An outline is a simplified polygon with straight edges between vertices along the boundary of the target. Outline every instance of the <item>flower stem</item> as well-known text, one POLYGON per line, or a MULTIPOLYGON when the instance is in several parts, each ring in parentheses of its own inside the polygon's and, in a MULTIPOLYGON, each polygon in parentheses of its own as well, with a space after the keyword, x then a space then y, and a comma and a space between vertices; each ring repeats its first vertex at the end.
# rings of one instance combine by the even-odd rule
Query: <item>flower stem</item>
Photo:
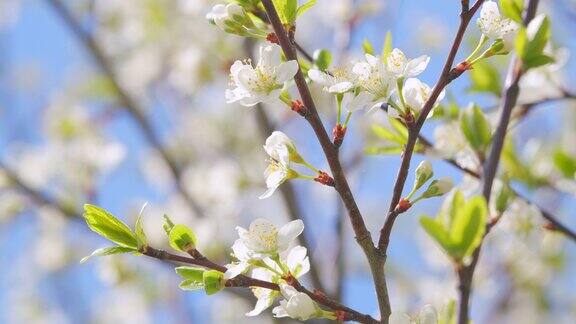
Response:
POLYGON ((336 95, 337 105, 337 124, 338 126, 341 122, 342 101, 343 96, 342 94, 338 94, 336 95))
POLYGON ((465 61, 468 62, 472 59, 485 44, 488 40, 488 39, 483 33, 476 47, 472 52, 466 59, 465 61))
POLYGON ((352 114, 352 112, 348 112, 348 114, 347 115, 343 126, 346 127, 348 124, 351 118, 352 114))

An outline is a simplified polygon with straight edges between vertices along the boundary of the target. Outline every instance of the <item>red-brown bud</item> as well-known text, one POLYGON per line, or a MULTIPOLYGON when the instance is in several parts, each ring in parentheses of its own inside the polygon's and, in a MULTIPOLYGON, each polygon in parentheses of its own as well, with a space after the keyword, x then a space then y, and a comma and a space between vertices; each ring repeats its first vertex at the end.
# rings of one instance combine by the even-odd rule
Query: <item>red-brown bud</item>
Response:
POLYGON ((395 209, 397 212, 402 213, 408 210, 412 205, 412 204, 408 199, 402 198, 398 203, 395 209))
POLYGON ((273 31, 266 36, 266 40, 271 43, 278 44, 279 44, 279 40, 277 36, 273 31))
POLYGON ((346 133, 347 127, 344 126, 340 124, 337 124, 333 129, 333 142, 336 147, 340 147, 344 139, 346 133))
POLYGON ((550 222, 546 222, 543 226, 544 229, 551 231, 556 231, 558 230, 557 226, 550 222))
POLYGON ((320 171, 319 170, 317 177, 313 179, 315 181, 325 185, 334 187, 335 185, 334 179, 327 174, 326 172, 320 171))
POLYGON ((336 320, 342 322, 350 320, 350 314, 347 312, 340 310, 335 310, 334 313, 335 317, 336 315, 336 320))
POLYGON ((295 112, 304 117, 307 115, 308 111, 306 107, 304 105, 301 100, 293 100, 291 103, 291 110, 295 111, 295 112))

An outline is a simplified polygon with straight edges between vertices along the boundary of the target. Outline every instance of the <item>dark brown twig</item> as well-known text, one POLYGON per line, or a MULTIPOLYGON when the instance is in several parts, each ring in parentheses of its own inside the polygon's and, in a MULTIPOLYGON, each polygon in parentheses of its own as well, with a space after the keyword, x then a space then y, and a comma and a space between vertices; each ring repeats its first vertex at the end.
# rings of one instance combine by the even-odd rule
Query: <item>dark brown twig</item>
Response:
POLYGON ((438 97, 445 87, 452 81, 461 75, 464 71, 459 69, 453 68, 454 61, 468 25, 471 20, 484 1, 485 0, 477 0, 472 7, 467 10, 468 5, 462 1, 462 11, 460 15, 460 24, 441 74, 428 100, 424 105, 416 122, 408 128, 409 134, 396 180, 393 191, 393 196, 388 210, 388 214, 384 225, 381 230, 378 246, 380 253, 385 255, 387 250, 393 225, 398 215, 394 210, 401 198, 403 190, 408 174, 411 160, 418 137, 420 131, 429 113, 434 106, 438 97))
MULTIPOLYGON (((313 129, 326 157, 331 170, 335 183, 335 188, 342 200, 348 212, 349 218, 357 240, 368 260, 375 285, 376 292, 381 315, 384 322, 387 322, 390 311, 389 299, 383 270, 384 258, 377 254, 370 234, 366 226, 347 181, 338 156, 338 150, 332 143, 323 125, 316 108, 302 71, 299 68, 294 78, 303 103, 307 109, 308 113, 305 117, 313 129)), ((278 38, 279 43, 282 48, 287 60, 297 60, 296 50, 285 29, 271 0, 263 0, 262 2, 271 23, 278 38)))

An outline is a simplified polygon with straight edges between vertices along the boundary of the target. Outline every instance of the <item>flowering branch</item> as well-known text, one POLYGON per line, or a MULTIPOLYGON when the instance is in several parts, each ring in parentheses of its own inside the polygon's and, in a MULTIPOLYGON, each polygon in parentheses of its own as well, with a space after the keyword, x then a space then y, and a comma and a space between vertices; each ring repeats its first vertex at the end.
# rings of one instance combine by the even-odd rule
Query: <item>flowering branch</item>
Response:
POLYGON ((121 86, 112 64, 94 38, 82 28, 81 24, 74 17, 66 5, 59 0, 46 0, 56 13, 77 38, 86 48, 96 63, 108 78, 121 104, 137 124, 145 139, 159 154, 168 167, 177 189, 191 209, 197 216, 202 217, 203 213, 199 205, 183 186, 180 180, 182 172, 177 162, 169 153, 163 145, 156 134, 152 125, 143 113, 143 109, 139 105, 135 99, 121 86))
MULTIPOLYGON (((312 292, 305 287, 296 279, 292 277, 286 281, 298 291, 304 293, 318 303, 340 312, 343 320, 356 321, 360 323, 379 323, 375 319, 368 315, 358 312, 331 299, 319 290, 312 292)), ((216 270, 220 272, 226 272, 227 268, 217 264, 204 257, 201 253, 194 249, 189 251, 190 257, 182 256, 148 246, 141 250, 142 254, 156 259, 181 263, 199 266, 209 269, 216 270)), ((253 278, 243 275, 239 275, 234 278, 226 280, 225 287, 231 288, 238 287, 247 288, 254 287, 258 287, 278 291, 280 290, 279 284, 253 278)))
MULTIPOLYGON (((367 256, 375 285, 381 316, 384 322, 388 322, 388 317, 391 313, 388 294, 383 270, 384 258, 378 255, 371 237, 362 217, 345 176, 338 155, 338 149, 331 141, 322 123, 317 111, 309 89, 303 74, 299 67, 294 78, 294 79, 304 105, 307 111, 305 117, 313 129, 323 150, 333 175, 336 190, 339 194, 348 212, 351 223, 358 242, 367 256)), ((297 56, 294 46, 285 29, 271 0, 263 0, 262 2, 271 23, 278 38, 279 43, 282 48, 287 60, 296 60, 297 56)))
POLYGON ((443 89, 452 81, 461 75, 465 70, 452 67, 457 53, 468 25, 474 15, 485 0, 477 0, 472 7, 468 8, 468 1, 462 1, 462 10, 460 14, 460 24, 452 45, 440 77, 429 98, 426 102, 419 117, 416 122, 408 127, 409 132, 401 163, 393 190, 393 194, 385 223, 381 230, 378 245, 378 249, 380 253, 385 255, 387 250, 393 225, 397 217, 400 213, 395 211, 402 195, 403 189, 407 178, 411 160, 418 137, 418 135, 429 113, 434 106, 443 89))

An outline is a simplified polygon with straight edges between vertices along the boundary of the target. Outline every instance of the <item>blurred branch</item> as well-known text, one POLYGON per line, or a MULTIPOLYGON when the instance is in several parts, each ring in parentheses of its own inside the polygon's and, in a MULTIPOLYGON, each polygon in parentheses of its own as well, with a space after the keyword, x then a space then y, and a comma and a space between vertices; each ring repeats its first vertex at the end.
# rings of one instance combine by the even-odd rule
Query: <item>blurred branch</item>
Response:
POLYGON ((168 167, 175 184, 176 188, 196 216, 201 217, 204 215, 199 205, 187 191, 180 180, 182 172, 177 162, 169 153, 156 134, 153 127, 144 114, 142 108, 134 98, 132 98, 128 91, 121 86, 118 76, 114 70, 112 62, 108 60, 104 52, 90 33, 86 32, 79 21, 73 15, 69 8, 60 0, 46 0, 47 3, 61 19, 70 30, 85 47, 95 62, 108 78, 121 104, 137 124, 145 139, 160 155, 162 159, 168 167))
POLYGON ((40 191, 28 185, 18 176, 16 172, 6 165, 4 162, 0 161, 0 171, 4 173, 2 174, 7 177, 8 181, 18 190, 34 201, 36 204, 48 206, 58 211, 63 215, 69 218, 73 218, 80 217, 81 213, 77 211, 71 206, 66 206, 60 202, 40 191))
MULTIPOLYGON (((493 137, 490 153, 486 161, 482 175, 482 191, 487 203, 490 202, 492 188, 496 175, 512 111, 516 104, 519 92, 519 82, 524 73, 523 65, 521 59, 513 57, 509 68, 503 100, 502 111, 498 125, 493 137)), ((473 254, 471 263, 467 266, 462 266, 457 269, 459 284, 459 305, 458 324, 466 324, 469 322, 469 301, 472 289, 472 282, 476 266, 479 260, 483 240, 476 249, 473 254)), ((525 27, 534 18, 538 6, 539 0, 529 0, 524 19, 525 27)))
MULTIPOLYGON (((298 69, 294 79, 299 93, 307 112, 305 118, 313 129, 329 164, 335 184, 335 188, 343 202, 346 208, 357 240, 368 260, 376 291, 382 321, 386 323, 391 312, 384 272, 384 258, 377 253, 374 243, 354 198, 339 160, 339 150, 331 141, 323 125, 316 108, 308 86, 301 69, 298 69)), ((297 60, 297 54, 293 44, 285 29, 271 0, 261 0, 287 60, 297 60)))

